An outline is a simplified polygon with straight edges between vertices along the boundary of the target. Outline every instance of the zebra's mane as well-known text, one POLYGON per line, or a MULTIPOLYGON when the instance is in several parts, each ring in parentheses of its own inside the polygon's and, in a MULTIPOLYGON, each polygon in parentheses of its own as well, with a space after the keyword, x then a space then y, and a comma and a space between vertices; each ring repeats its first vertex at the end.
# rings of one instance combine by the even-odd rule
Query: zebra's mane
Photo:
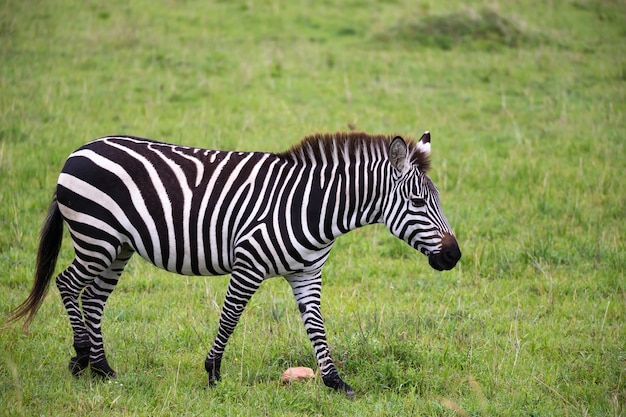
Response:
MULTIPOLYGON (((313 162, 325 160, 333 160, 338 154, 342 159, 349 158, 357 153, 382 156, 387 159, 390 143, 398 135, 371 135, 364 132, 337 132, 335 133, 319 133, 306 136, 300 143, 293 146, 288 150, 278 154, 281 157, 313 162)), ((413 165, 417 165, 422 173, 427 173, 431 164, 429 155, 418 148, 415 140, 409 137, 403 137, 408 147, 408 158, 413 165)))

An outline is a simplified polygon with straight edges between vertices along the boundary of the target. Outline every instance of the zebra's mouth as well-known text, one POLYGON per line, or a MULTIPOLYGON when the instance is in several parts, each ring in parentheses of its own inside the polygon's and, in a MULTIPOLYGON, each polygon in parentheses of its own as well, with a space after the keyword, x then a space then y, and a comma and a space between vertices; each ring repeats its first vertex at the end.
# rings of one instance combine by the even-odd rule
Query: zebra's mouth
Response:
POLYGON ((448 270, 453 269, 459 259, 452 259, 448 260, 443 257, 440 253, 429 256, 429 265, 434 269, 438 271, 448 270))
POLYGON ((434 269, 440 271, 453 269, 461 257, 461 252, 455 237, 450 234, 445 234, 442 242, 442 246, 440 251, 436 253, 432 253, 428 255, 430 266, 434 269))

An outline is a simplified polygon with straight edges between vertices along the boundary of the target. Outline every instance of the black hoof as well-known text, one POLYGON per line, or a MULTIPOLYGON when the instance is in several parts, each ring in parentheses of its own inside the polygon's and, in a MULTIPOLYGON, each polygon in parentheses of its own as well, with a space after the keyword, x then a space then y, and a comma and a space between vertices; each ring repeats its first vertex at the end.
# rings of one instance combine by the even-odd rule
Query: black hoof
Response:
POLYGON ((214 387, 219 380, 220 380, 220 376, 218 374, 217 377, 210 375, 209 374, 208 381, 208 387, 210 388, 214 387))
POLYGON ((205 362, 205 368, 208 374, 208 386, 211 387, 215 386, 216 382, 218 382, 221 378, 220 371, 220 367, 221 359, 206 359, 205 362))
POLYGON ((345 383, 344 382, 344 386, 340 389, 343 390, 345 395, 347 399, 352 400, 354 399, 354 391, 351 386, 345 383))
POLYGON ((79 378, 89 366, 89 361, 90 347, 88 346, 86 347, 77 347, 75 348, 77 355, 71 358, 69 362, 69 369, 74 377, 79 378))
POLYGON ((99 379, 105 380, 108 379, 115 379, 117 375, 116 373, 109 365, 106 361, 102 361, 98 363, 91 363, 91 371, 93 376, 99 379))
POLYGON ((346 383, 335 373, 322 377, 325 385, 336 390, 345 394, 348 399, 354 399, 354 391, 351 386, 346 383))
POLYGON ((89 356, 88 354, 85 356, 75 356, 70 359, 69 365, 69 369, 74 377, 78 378, 83 375, 85 371, 89 365, 89 356))

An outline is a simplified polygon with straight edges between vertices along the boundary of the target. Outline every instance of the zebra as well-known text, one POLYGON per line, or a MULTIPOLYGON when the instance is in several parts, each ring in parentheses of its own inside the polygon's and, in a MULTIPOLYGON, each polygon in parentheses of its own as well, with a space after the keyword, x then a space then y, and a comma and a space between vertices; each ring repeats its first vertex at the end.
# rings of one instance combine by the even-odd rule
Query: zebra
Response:
POLYGON ((457 240, 441 209, 438 190, 427 175, 430 165, 430 132, 425 132, 418 141, 393 135, 372 135, 362 132, 311 134, 283 153, 221 151, 175 145, 132 136, 108 136, 87 143, 69 155, 62 170, 41 232, 34 282, 29 297, 9 314, 10 322, 23 318, 26 329, 43 301, 52 278, 62 242, 64 223, 69 230, 75 253, 72 263, 56 277, 56 284, 69 317, 76 355, 70 359, 69 369, 76 378, 89 368, 94 376, 113 379, 116 375, 106 359, 100 323, 107 300, 134 252, 157 267, 183 275, 208 276, 231 274, 220 315, 217 334, 205 361, 209 387, 220 380, 221 360, 228 340, 252 295, 266 278, 282 275, 290 284, 325 385, 352 397, 355 391, 339 375, 330 355, 320 305, 322 270, 337 237, 364 225, 384 223, 391 233, 428 257, 430 266, 439 271, 452 269, 462 257, 457 240))

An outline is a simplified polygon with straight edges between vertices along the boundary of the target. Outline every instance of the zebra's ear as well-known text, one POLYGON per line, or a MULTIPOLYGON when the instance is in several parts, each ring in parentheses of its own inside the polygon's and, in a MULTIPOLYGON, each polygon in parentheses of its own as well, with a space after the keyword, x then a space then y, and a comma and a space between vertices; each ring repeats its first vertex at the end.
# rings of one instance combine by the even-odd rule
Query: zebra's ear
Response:
POLYGON ((398 172, 402 172, 405 168, 406 164, 406 160, 408 149, 406 144, 402 137, 396 136, 392 141, 389 148, 389 158, 392 165, 398 172))
POLYGON ((418 142, 417 145, 417 149, 424 154, 429 157, 431 148, 430 141, 430 132, 426 131, 422 136, 418 142))

